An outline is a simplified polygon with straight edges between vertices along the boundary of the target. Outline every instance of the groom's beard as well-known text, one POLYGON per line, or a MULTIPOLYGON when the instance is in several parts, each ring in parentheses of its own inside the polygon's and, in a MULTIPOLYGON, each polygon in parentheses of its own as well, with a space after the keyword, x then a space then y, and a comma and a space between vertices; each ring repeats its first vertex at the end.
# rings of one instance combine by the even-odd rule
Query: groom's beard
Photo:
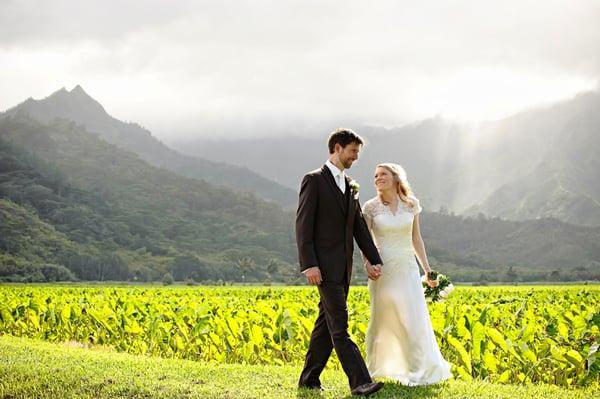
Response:
POLYGON ((341 162, 343 165, 345 169, 349 169, 352 165, 355 160, 351 159, 347 159, 341 162))

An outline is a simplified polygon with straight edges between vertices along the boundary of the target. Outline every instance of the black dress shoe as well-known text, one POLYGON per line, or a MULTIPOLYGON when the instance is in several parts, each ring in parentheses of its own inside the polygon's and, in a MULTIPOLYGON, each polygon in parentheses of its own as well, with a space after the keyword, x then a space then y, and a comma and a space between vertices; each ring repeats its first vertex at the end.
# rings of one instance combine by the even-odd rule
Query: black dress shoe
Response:
POLYGON ((374 393, 378 391, 383 387, 384 383, 382 382, 370 382, 372 383, 367 383, 359 386, 351 390, 352 395, 361 395, 366 396, 374 393))

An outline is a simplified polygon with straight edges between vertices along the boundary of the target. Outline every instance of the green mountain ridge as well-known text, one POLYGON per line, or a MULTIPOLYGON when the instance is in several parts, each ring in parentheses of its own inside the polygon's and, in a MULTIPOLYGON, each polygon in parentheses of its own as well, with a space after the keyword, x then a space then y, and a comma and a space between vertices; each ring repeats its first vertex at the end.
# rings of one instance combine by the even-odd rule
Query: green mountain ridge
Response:
POLYGON ((34 212, 8 200, 0 199, 0 247, 2 251, 0 258, 2 276, 17 279, 21 276, 29 276, 38 281, 69 280, 74 278, 73 273, 60 264, 60 251, 72 251, 76 245, 65 235, 55 230, 53 226, 41 221, 34 212), (52 271, 55 275, 49 275, 52 271))
POLYGON ((550 218, 526 221, 512 221, 495 218, 487 218, 483 215, 476 217, 464 217, 433 212, 422 215, 422 233, 430 253, 434 258, 443 262, 462 264, 465 271, 471 268, 473 271, 501 275, 511 266, 524 274, 556 271, 573 274, 562 278, 576 277, 578 272, 587 271, 600 275, 600 229, 573 225, 550 218), (453 260, 456 254, 462 254, 462 259, 453 260))
POLYGON ((101 104, 86 93, 81 86, 78 85, 69 92, 64 88, 41 100, 28 99, 22 103, 6 111, 3 115, 10 116, 21 115, 30 117, 42 123, 48 123, 57 118, 71 120, 84 126, 86 130, 119 147, 133 152, 152 165, 170 170, 184 176, 205 180, 214 184, 221 185, 240 191, 252 192, 262 198, 276 202, 287 207, 293 206, 297 198, 296 192, 267 179, 244 167, 231 165, 221 162, 214 162, 192 156, 182 154, 168 147, 153 136, 150 131, 135 123, 125 123, 109 115, 101 104))
MULTIPOLYGON (((57 120, 48 125, 42 125, 26 116, 0 118, 0 137, 2 144, 0 196, 35 211, 43 222, 51 225, 73 242, 95 249, 88 253, 67 253, 58 260, 83 279, 102 279, 106 276, 89 273, 86 265, 95 264, 99 254, 114 261, 110 267, 121 271, 112 276, 116 279, 129 279, 139 275, 147 279, 155 279, 170 271, 175 273, 182 268, 192 269, 198 279, 237 279, 239 275, 239 261, 249 256, 257 264, 255 276, 266 276, 265 265, 273 258, 289 271, 295 261, 294 239, 289 235, 291 215, 272 203, 263 201, 250 194, 236 192, 194 179, 182 177, 168 171, 150 166, 135 155, 124 151, 90 134, 72 122, 57 120)), ((26 231, 13 231, 23 241, 27 239, 26 231)))
MULTIPOLYGON (((136 155, 107 142, 71 120, 56 119, 44 124, 22 114, 0 117, 0 280, 52 281, 57 279, 157 281, 169 272, 175 279, 216 280, 264 282, 269 279, 290 283, 302 282, 302 276, 298 273, 292 213, 250 194, 238 192, 152 166, 136 155)), ((448 212, 432 212, 427 201, 423 201, 422 231, 433 267, 449 275, 456 281, 527 281, 551 279, 572 280, 600 279, 600 228, 581 227, 549 218, 536 220, 508 221, 481 215, 474 217, 457 216, 448 212)), ((365 280, 357 250, 354 275, 365 280)))

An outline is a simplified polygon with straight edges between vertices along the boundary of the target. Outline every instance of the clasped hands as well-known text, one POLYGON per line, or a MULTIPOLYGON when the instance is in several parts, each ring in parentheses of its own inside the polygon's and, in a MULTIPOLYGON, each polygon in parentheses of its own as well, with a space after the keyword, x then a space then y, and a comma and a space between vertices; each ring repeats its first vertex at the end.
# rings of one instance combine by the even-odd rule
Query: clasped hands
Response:
POLYGON ((365 266, 369 279, 376 281, 381 275, 382 273, 382 269, 383 265, 382 264, 372 265, 369 261, 365 261, 365 266))
MULTIPOLYGON (((311 267, 302 272, 304 273, 308 283, 312 285, 320 285, 322 281, 322 278, 320 270, 318 267, 311 267)), ((372 265, 366 260, 365 265, 369 279, 373 280, 377 280, 381 276, 383 264, 372 265)))

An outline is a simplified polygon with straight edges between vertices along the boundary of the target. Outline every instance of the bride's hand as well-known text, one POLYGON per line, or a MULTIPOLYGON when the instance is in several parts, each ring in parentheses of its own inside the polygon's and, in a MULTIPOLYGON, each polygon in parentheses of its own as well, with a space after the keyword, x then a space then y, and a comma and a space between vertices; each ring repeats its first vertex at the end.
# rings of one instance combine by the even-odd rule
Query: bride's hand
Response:
POLYGON ((366 269, 369 279, 373 280, 377 280, 380 277, 381 273, 381 269, 379 265, 375 265, 375 266, 372 265, 367 261, 365 265, 366 269))
POLYGON ((439 285, 439 281, 435 280, 430 280, 432 279, 427 278, 427 283, 429 287, 434 288, 438 286, 439 285))

